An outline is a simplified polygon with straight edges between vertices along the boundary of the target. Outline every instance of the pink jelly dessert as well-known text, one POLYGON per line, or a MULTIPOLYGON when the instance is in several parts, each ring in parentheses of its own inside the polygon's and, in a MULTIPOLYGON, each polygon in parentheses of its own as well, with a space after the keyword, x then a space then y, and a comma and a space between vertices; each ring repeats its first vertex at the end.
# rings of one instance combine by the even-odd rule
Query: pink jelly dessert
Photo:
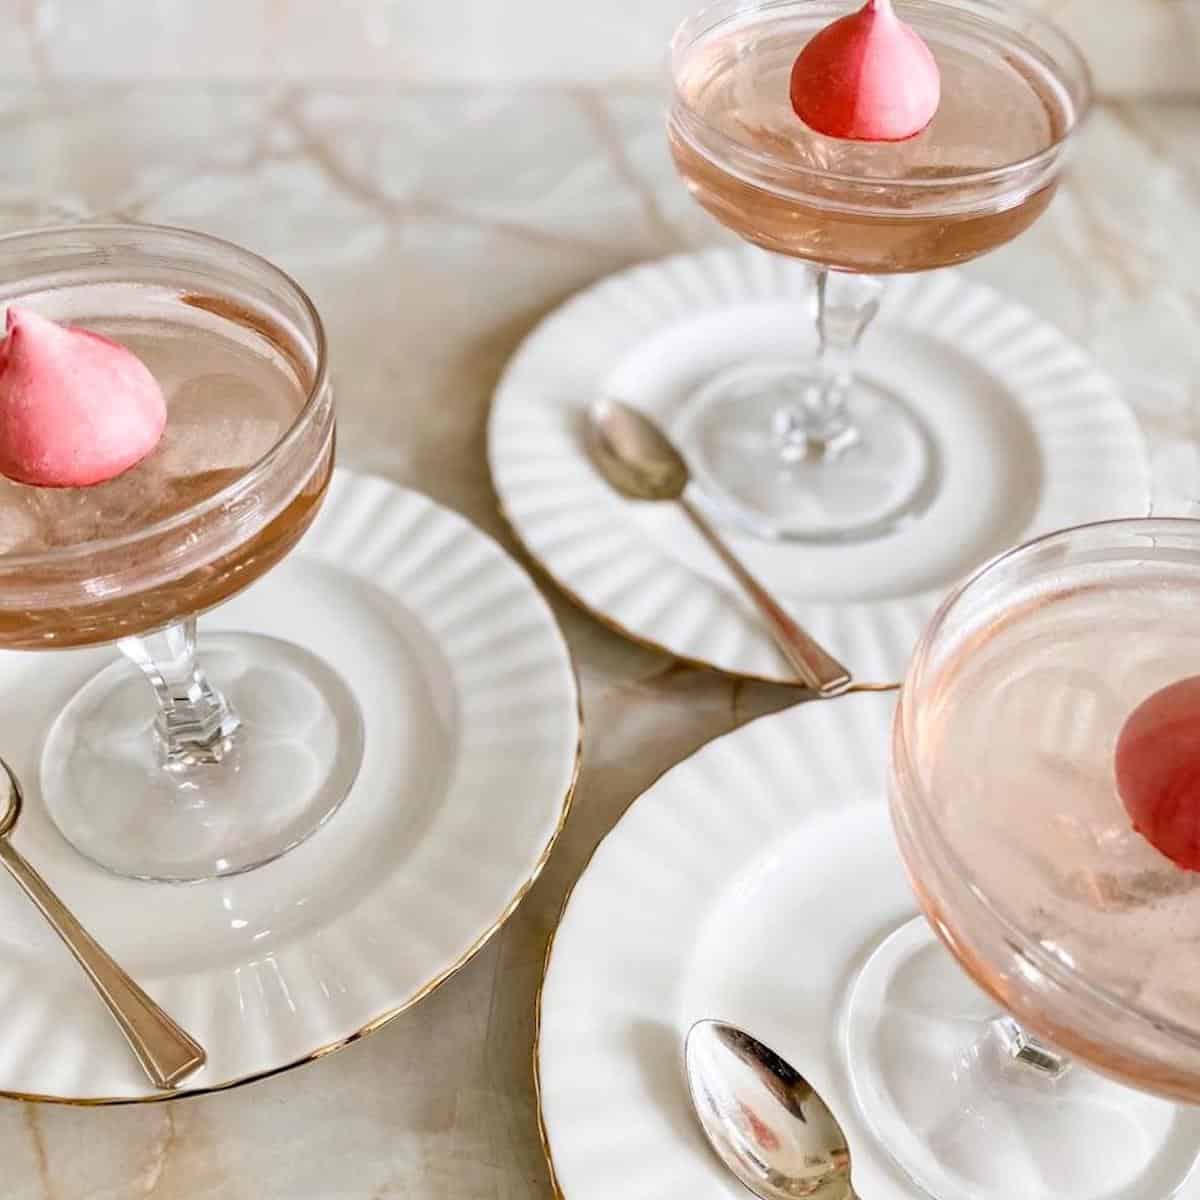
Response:
POLYGON ((902 141, 917 135, 931 123, 940 102, 940 71, 932 53, 917 32, 898 18, 890 0, 869 0, 862 9, 833 23, 814 36, 801 52, 792 69, 790 89, 792 105, 799 118, 818 133, 835 138, 868 141, 902 141))
POLYGON ((166 425, 166 407, 161 388, 144 364, 126 348, 88 330, 60 325, 27 310, 9 306, 7 314, 7 336, 0 343, 0 474, 20 483, 45 487, 84 487, 116 477, 146 457, 158 443, 166 425))
POLYGON ((1115 771, 1118 791, 1137 832, 1180 867, 1200 872, 1200 677, 1188 677, 1153 694, 1133 711, 1122 729, 1116 746, 1115 771))

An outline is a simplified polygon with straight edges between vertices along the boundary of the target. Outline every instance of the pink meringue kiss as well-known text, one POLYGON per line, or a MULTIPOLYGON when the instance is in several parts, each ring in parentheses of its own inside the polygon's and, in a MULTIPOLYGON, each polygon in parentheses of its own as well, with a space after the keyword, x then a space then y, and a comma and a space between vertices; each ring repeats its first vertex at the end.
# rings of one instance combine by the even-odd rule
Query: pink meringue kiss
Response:
POLYGON ((931 51, 915 30, 898 19, 890 0, 869 0, 862 9, 833 23, 817 34, 799 54, 791 73, 790 96, 795 113, 814 131, 833 138, 867 141, 902 141, 918 135, 931 123, 940 102, 940 71, 931 51))
POLYGON ((146 366, 126 348, 88 330, 59 325, 30 311, 9 306, 7 314, 7 336, 0 344, 0 474, 20 483, 43 487, 83 487, 103 482, 126 471, 150 454, 161 439, 166 423, 166 406, 160 387, 146 366))
POLYGON ((1118 791, 1136 831, 1180 868, 1200 872, 1200 677, 1190 677, 1172 684, 1151 695, 1133 711, 1118 736, 1115 755, 1115 775, 1118 791))

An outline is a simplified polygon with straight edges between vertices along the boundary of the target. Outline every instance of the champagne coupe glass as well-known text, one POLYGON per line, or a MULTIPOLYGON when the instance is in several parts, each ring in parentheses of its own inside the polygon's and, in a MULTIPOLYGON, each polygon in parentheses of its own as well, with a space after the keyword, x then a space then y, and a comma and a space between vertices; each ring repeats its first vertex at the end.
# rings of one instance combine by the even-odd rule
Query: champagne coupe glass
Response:
POLYGON ((1200 875, 1178 867, 1135 831, 1115 785, 1116 741, 1131 711, 1163 686, 1200 673, 1200 521, 1141 518, 1080 527, 1044 537, 992 561, 943 605, 920 641, 901 694, 893 729, 891 810, 902 857, 924 915, 883 939, 853 985, 846 1011, 846 1058, 857 1103, 881 1143, 912 1178, 937 1200, 1097 1200, 1172 1196, 1190 1174, 1200 1143, 1200 875))
POLYGON ((896 13, 921 33, 940 64, 942 103, 930 127, 905 143, 866 143, 827 138, 810 131, 792 111, 788 85, 793 61, 811 36, 855 7, 843 0, 719 0, 682 24, 671 46, 674 94, 667 127, 677 168, 695 199, 720 222, 749 242, 811 264, 816 270, 817 343, 811 350, 805 329, 796 331, 796 354, 791 360, 741 360, 706 382, 690 399, 675 429, 711 503, 729 520, 760 537, 833 544, 880 537, 920 515, 938 494, 940 457, 955 452, 940 429, 923 415, 920 395, 905 395, 885 379, 856 374, 855 351, 880 306, 883 275, 926 271, 968 261, 1019 236, 1045 211, 1057 188, 1068 142, 1091 105, 1091 86, 1085 61, 1070 40, 1048 20, 1007 0, 896 0, 896 13))
POLYGON ((197 657, 195 618, 255 582, 288 553, 311 523, 326 493, 334 458, 334 412, 321 319, 303 290, 274 265, 225 241, 183 230, 137 225, 98 225, 42 230, 0 238, 0 305, 20 304, 53 319, 101 332, 135 351, 160 381, 169 408, 165 436, 150 457, 113 481, 82 489, 31 488, 0 480, 0 649, 40 652, 113 643, 122 655, 70 696, 44 741, 41 796, 63 836, 80 852, 117 874, 185 882, 243 871, 273 859, 306 838, 337 809, 356 777, 364 732, 357 702, 334 668, 304 648, 261 631, 213 637, 197 657))

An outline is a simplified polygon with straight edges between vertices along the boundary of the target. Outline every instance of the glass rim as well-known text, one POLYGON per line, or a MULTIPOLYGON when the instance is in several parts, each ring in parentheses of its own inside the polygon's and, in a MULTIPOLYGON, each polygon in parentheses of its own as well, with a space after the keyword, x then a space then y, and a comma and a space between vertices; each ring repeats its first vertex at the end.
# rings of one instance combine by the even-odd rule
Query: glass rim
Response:
POLYGON ((263 256, 225 238, 182 227, 153 223, 130 222, 92 222, 59 224, 16 231, 0 235, 0 250, 9 247, 12 243, 84 235, 134 235, 165 236, 237 258, 270 275, 296 298, 313 327, 314 374, 304 401, 291 424, 270 449, 240 475, 207 498, 135 531, 76 544, 17 554, 0 554, 0 576, 17 569, 50 566, 84 557, 96 557, 173 533, 208 513, 226 505, 258 481, 303 437, 314 410, 318 407, 328 383, 328 355, 326 330, 319 313, 305 289, 288 273, 263 256))
MULTIPOLYGON (((702 38, 723 25, 744 17, 780 9, 812 6, 829 0, 713 0, 703 8, 683 20, 677 27, 668 46, 674 102, 707 136, 747 161, 785 172, 794 179, 837 183, 857 187, 879 188, 883 183, 894 192, 919 194, 964 184, 979 185, 1003 182, 1007 178, 1042 169, 1056 158, 1087 117, 1094 103, 1095 91, 1090 65, 1076 43, 1057 23, 1025 5, 1021 0, 968 0, 972 4, 1022 18, 1042 32, 1054 35, 1068 52, 1080 86, 1080 98, 1072 119, 1060 136, 1038 152, 1002 166, 972 169, 947 176, 894 180, 800 166, 787 157, 752 148, 730 136, 698 114, 682 96, 679 87, 679 65, 684 55, 702 38)), ((895 0, 901 8, 916 4, 934 11, 965 12, 965 6, 952 0, 895 0)))
MULTIPOLYGON (((948 617, 967 593, 1002 566, 1032 554, 1043 547, 1093 532, 1186 531, 1200 541, 1200 521, 1194 518, 1149 516, 1100 520, 1054 530, 1003 551, 981 565, 947 595, 925 627, 913 653, 896 710, 891 748, 893 774, 900 777, 903 789, 927 815, 927 789, 917 782, 912 753, 913 735, 909 724, 914 704, 914 686, 926 668, 927 661, 948 617)), ((1034 962, 1039 970, 1068 989, 1083 993, 1103 1006, 1147 1024, 1192 1047, 1200 1049, 1200 1029, 1192 1029, 1122 997, 1099 984, 1031 938, 1026 930, 989 896, 973 885, 970 890, 973 899, 1020 947, 1021 954, 1034 962)), ((972 878, 966 863, 933 822, 919 836, 933 842, 949 868, 960 880, 972 878)))

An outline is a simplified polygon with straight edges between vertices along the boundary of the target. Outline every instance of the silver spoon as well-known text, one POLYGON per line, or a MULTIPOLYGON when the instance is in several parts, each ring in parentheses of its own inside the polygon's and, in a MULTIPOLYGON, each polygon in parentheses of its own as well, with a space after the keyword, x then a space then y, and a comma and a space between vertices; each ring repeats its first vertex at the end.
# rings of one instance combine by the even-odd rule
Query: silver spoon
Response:
POLYGON ((9 766, 0 758, 0 861, 37 907, 85 971, 123 1033, 145 1073, 158 1088, 171 1088, 205 1064, 206 1052, 127 975, 95 941, 9 840, 20 814, 23 798, 20 784, 9 766))
POLYGON ((804 685, 826 698, 840 695, 851 689, 851 673, 807 634, 744 566, 685 492, 691 477, 685 461, 661 429, 649 417, 618 401, 602 400, 593 405, 590 416, 591 452, 600 470, 610 484, 628 498, 679 503, 758 608, 777 643, 804 685))
POLYGON ((857 1200, 850 1179, 850 1154, 843 1131, 823 1100, 789 1064, 748 1034, 723 1022, 706 1020, 693 1025, 686 1040, 685 1055, 688 1086, 702 1128, 715 1153, 747 1189, 762 1200, 857 1200))

